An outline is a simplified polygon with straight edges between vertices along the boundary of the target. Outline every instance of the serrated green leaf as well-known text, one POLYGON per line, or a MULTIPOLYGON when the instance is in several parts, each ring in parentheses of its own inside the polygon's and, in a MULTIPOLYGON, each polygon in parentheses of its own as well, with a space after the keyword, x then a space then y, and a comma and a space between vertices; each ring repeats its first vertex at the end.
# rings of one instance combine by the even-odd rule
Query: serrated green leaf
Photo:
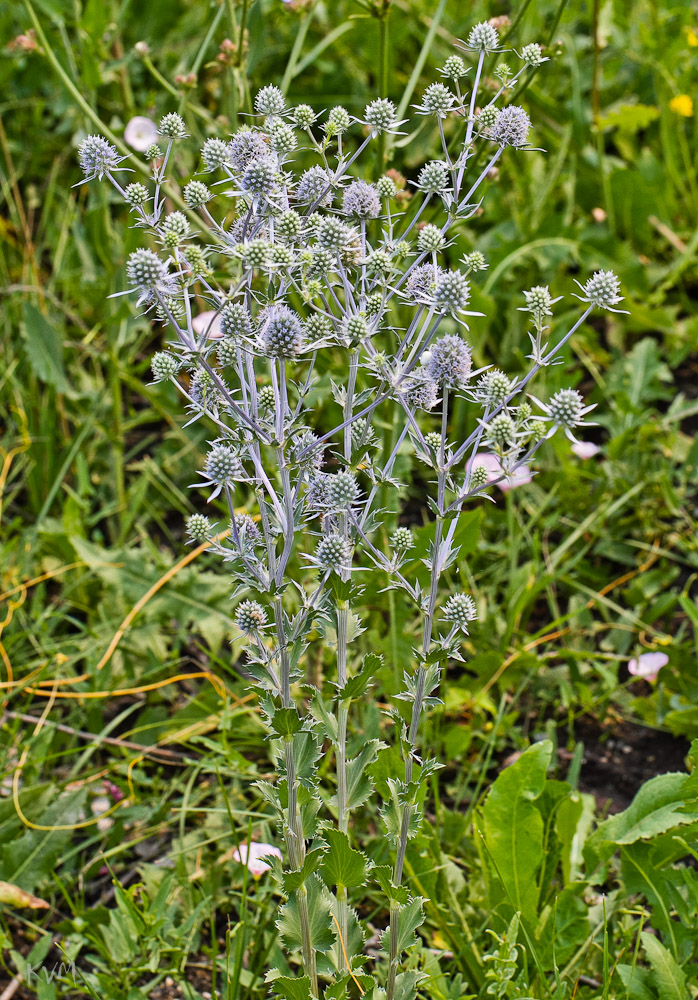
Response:
POLYGON ((367 877, 369 862, 365 855, 351 847, 347 834, 339 830, 333 829, 328 829, 322 832, 328 848, 324 856, 320 871, 323 879, 328 886, 334 886, 341 885, 347 888, 354 888, 364 885, 367 877))
POLYGON ((425 978, 424 974, 416 971, 407 971, 397 975, 395 980, 394 995, 394 1000, 414 1000, 420 981, 425 978))
POLYGON ((317 847, 306 854, 303 866, 299 869, 289 871, 284 873, 282 879, 283 891, 288 896, 302 885, 310 875, 314 873, 320 868, 325 851, 325 847, 317 847))
POLYGON ((331 948, 335 940, 331 911, 332 897, 317 874, 309 875, 304 885, 293 893, 287 902, 281 909, 280 916, 277 926, 287 948, 294 950, 301 947, 302 938, 299 911, 299 894, 306 893, 309 920, 310 944, 316 951, 325 952, 331 948))
POLYGON ((39 379, 52 385, 60 392, 65 393, 69 388, 65 375, 63 360, 63 350, 61 338, 54 326, 50 324, 36 307, 29 302, 25 302, 23 308, 23 322, 22 329, 27 357, 30 367, 39 379))
POLYGON ((403 886, 396 886, 392 881, 392 870, 388 865, 374 867, 371 872, 372 877, 376 880, 385 894, 388 900, 394 900, 401 904, 406 904, 409 899, 409 894, 407 889, 403 886))
POLYGON ((285 1000, 307 1000, 311 997, 310 984, 310 980, 308 976, 296 978, 285 976, 279 976, 270 981, 271 991, 285 1000))
POLYGON ((271 727, 276 734, 281 737, 294 735, 302 729, 303 723, 298 712, 295 708, 281 708, 274 711, 270 717, 270 723, 271 727))
POLYGON ((653 934, 644 931, 641 935, 642 942, 653 971, 653 976, 661 1000, 688 1000, 688 994, 686 986, 686 975, 670 952, 665 948, 653 934))
POLYGON ((361 667, 358 673, 349 679, 342 689, 339 690, 338 697, 343 700, 352 700, 361 697, 368 689, 371 685, 376 674, 381 669, 383 662, 383 657, 369 652, 363 659, 361 667))
POLYGON ((369 740, 364 745, 358 755, 347 763, 347 809, 352 810, 363 804, 370 795, 373 788, 373 782, 366 772, 367 767, 376 760, 379 751, 383 745, 379 740, 369 740))
MULTIPOLYGON (((424 916, 422 904, 423 900, 419 897, 415 897, 406 904, 399 907, 398 914, 397 953, 399 955, 408 948, 414 946, 417 941, 415 931, 424 922, 424 916)), ((387 928, 383 935, 383 946, 387 947, 389 932, 387 928)))

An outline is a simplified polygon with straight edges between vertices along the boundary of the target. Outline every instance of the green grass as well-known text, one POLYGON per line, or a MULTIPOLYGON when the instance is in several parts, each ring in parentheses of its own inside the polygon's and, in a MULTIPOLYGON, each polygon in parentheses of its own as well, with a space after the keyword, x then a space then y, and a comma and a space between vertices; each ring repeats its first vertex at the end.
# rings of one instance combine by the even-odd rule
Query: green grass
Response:
MULTIPOLYGON (((170 573, 185 556, 183 519, 194 508, 187 489, 205 448, 206 428, 185 425, 171 389, 150 383, 149 361, 162 336, 123 299, 124 261, 139 239, 105 188, 77 184, 76 145, 86 132, 109 129, 119 141, 130 116, 180 110, 196 140, 242 122, 256 88, 271 81, 284 87, 291 103, 340 104, 355 113, 380 90, 407 109, 474 21, 508 11, 498 3, 344 2, 119 3, 40 1, 0 13, 5 41, 37 24, 44 53, 4 47, 0 64, 0 257, 2 368, 0 376, 0 673, 5 711, 0 737, 0 877, 50 902, 49 910, 1 909, 4 974, 10 981, 25 960, 50 967, 65 953, 89 978, 84 994, 138 1000, 169 975, 194 999, 214 988, 227 1000, 266 996, 265 970, 284 963, 274 927, 277 901, 270 881, 247 879, 230 855, 237 842, 276 837, 255 780, 271 772, 264 732, 240 675, 228 580, 206 553, 170 573), (124 795, 101 827, 92 811, 107 779, 124 795), (126 617, 169 574, 126 627, 107 662, 104 656, 126 617), (233 42, 228 66, 216 59, 223 39, 233 42), (183 90, 176 77, 194 72, 197 84, 183 90), (151 49, 144 60, 133 49, 142 39, 151 49)), ((684 4, 542 0, 513 10, 510 46, 546 41, 551 56, 520 96, 536 124, 536 144, 546 149, 503 165, 456 250, 482 249, 491 265, 473 293, 473 307, 487 314, 472 330, 476 361, 522 372, 527 345, 519 291, 541 282, 567 297, 557 317, 560 328, 574 314, 573 278, 607 266, 620 274, 630 316, 597 318, 580 333, 562 365, 535 383, 539 396, 573 382, 595 403, 600 456, 581 462, 562 440, 545 446, 534 482, 467 517, 460 560, 451 575, 477 596, 482 615, 466 646, 467 668, 454 664, 425 729, 425 743, 449 766, 433 781, 429 823, 407 858, 412 890, 432 899, 414 964, 428 974, 423 989, 432 1000, 485 995, 487 969, 505 969, 488 929, 506 932, 512 900, 496 901, 488 884, 495 856, 476 808, 507 757, 547 733, 574 755, 576 719, 635 721, 689 739, 698 733, 696 479, 698 465, 696 376, 698 204, 696 117, 677 114, 670 100, 695 93, 696 31, 684 4), (670 663, 654 686, 629 678, 626 661, 646 649, 667 651, 670 663)), ((587 859, 570 872, 563 827, 554 816, 555 779, 577 782, 573 759, 568 773, 555 764, 538 805, 549 847, 536 920, 518 931, 520 990, 502 996, 659 998, 695 996, 698 888, 685 858, 697 854, 695 823, 616 855, 602 902, 587 859), (655 896, 632 867, 643 863, 661 887, 655 896), (638 935, 651 926, 667 956, 638 935)), ((408 655, 416 625, 399 601, 377 593, 368 607, 360 645, 396 662, 408 655)), ((411 178, 434 146, 427 124, 412 141, 380 149, 376 158, 411 178)), ((416 472, 402 459, 396 473, 411 485, 405 501, 416 525, 427 520, 416 472)), ((363 849, 380 862, 387 851, 370 818, 355 831, 363 849)), ((370 737, 385 733, 378 705, 366 703, 361 724, 370 737)), ((31 988, 41 998, 77 995, 68 980, 31 988)), ((385 925, 385 902, 377 895, 368 903, 377 928, 385 925)), ((377 700, 394 692, 399 677, 386 667, 377 700)), ((184 152, 178 169, 191 174, 196 164, 184 152)), ((453 424, 474 416, 463 403, 453 424)))

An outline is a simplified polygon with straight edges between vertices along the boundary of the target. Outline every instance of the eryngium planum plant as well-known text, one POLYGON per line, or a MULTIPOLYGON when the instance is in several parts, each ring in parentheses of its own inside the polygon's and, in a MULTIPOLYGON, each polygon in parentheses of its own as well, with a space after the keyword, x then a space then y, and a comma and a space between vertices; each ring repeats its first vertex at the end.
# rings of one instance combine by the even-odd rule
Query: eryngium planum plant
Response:
POLYGON ((573 389, 562 389, 544 404, 525 392, 535 373, 559 360, 562 349, 594 308, 613 309, 620 300, 618 279, 610 272, 596 272, 581 288, 582 311, 572 327, 552 341, 548 324, 555 301, 545 285, 526 290, 522 308, 530 316, 530 369, 517 379, 492 366, 476 369, 467 337, 472 276, 488 266, 479 250, 464 254, 457 269, 444 263, 455 256, 459 225, 477 212, 482 184, 501 156, 523 156, 530 147, 531 122, 523 107, 499 105, 521 74, 545 61, 540 46, 527 44, 495 97, 478 110, 478 90, 485 60, 500 46, 496 29, 486 22, 475 26, 462 48, 475 67, 453 54, 415 111, 435 119, 441 152, 419 170, 409 211, 391 173, 370 182, 354 173, 376 138, 397 136, 404 124, 387 98, 370 102, 359 119, 337 106, 322 116, 307 105, 288 108, 281 90, 268 85, 256 94, 254 124, 203 142, 200 174, 181 185, 177 210, 167 212, 165 189, 173 196, 178 181, 167 173, 187 132, 180 116, 168 113, 160 123, 162 146, 149 149, 153 186, 125 182, 118 151, 99 135, 86 138, 79 151, 85 179, 106 178, 124 198, 147 243, 128 258, 125 275, 141 306, 166 328, 169 342, 151 361, 154 379, 175 384, 193 421, 206 420, 211 436, 196 486, 225 505, 224 525, 197 512, 187 522, 192 542, 209 542, 236 583, 237 625, 247 639, 246 671, 257 687, 277 770, 277 782, 258 785, 283 831, 285 862, 269 857, 284 900, 277 923, 288 962, 267 975, 273 992, 289 998, 356 995, 412 1000, 421 974, 400 969, 423 918, 423 902, 403 881, 407 845, 419 827, 425 782, 440 764, 419 750, 420 718, 435 702, 443 664, 457 658, 478 608, 471 594, 442 592, 441 579, 458 558, 456 535, 461 512, 488 496, 493 482, 512 479, 558 429, 572 439, 590 409, 573 389), (370 770, 387 745, 354 732, 355 757, 347 755, 353 704, 366 697, 380 663, 372 653, 359 660, 349 646, 361 630, 362 597, 371 578, 402 591, 420 616, 421 638, 410 662, 392 665, 403 678, 386 729, 404 764, 388 781, 381 812, 388 847, 382 858, 369 859, 352 842, 352 817, 377 796, 370 770), (414 535, 399 519, 403 489, 394 472, 399 453, 410 448, 430 481, 431 538, 424 577, 410 553, 414 535), (378 960, 364 954, 365 930, 355 910, 370 884, 384 899, 388 916, 378 960), (316 687, 307 683, 303 667, 310 643, 332 649, 334 668, 316 687), (330 368, 336 425, 320 426, 317 372, 330 368), (480 417, 467 432, 449 420, 457 396, 479 406, 480 417), (388 406, 401 417, 389 447, 381 446, 374 423, 388 406), (335 759, 332 788, 318 779, 318 762, 326 753, 335 759), (456 142, 446 142, 444 118, 458 118, 456 142), (476 460, 483 449, 499 471, 476 460))

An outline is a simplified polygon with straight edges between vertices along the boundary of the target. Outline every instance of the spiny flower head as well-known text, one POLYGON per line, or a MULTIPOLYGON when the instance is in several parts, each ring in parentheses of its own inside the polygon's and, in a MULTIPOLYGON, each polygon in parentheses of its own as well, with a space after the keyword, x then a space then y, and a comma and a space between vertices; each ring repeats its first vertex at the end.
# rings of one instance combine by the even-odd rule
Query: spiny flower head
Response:
POLYGON ((487 261, 484 255, 481 251, 475 250, 463 256, 462 261, 465 267, 472 271, 478 271, 487 269, 488 265, 487 261))
POLYGON ((426 378, 419 381, 411 387, 408 393, 408 400, 410 404, 417 409, 432 410, 438 400, 439 385, 433 378, 426 378))
POLYGON ((390 537, 390 544, 393 549, 400 552, 404 552, 414 546, 414 538, 410 529, 400 526, 393 533, 390 537))
POLYGON ((311 167, 302 174, 298 182, 294 195, 296 202, 300 205, 312 205, 316 203, 325 207, 330 206, 332 199, 332 188, 331 179, 328 173, 323 167, 317 165, 311 167))
POLYGON ((265 610, 258 602, 247 600, 238 605, 236 612, 236 624, 243 634, 253 634, 265 626, 267 619, 267 615, 265 610))
POLYGON ((190 226, 187 217, 181 212, 177 211, 168 215, 164 221, 162 229, 162 236, 164 244, 168 247, 173 248, 177 246, 190 235, 190 226))
POLYGON ((129 256, 126 267, 127 278, 131 285, 145 291, 161 291, 169 288, 169 278, 167 265, 153 250, 142 248, 132 252, 129 256))
POLYGON ((619 295, 620 289, 620 281, 612 271, 601 270, 594 273, 581 288, 584 296, 576 296, 594 307, 616 311, 612 307, 624 299, 619 295))
POLYGON ((293 120, 297 127, 305 130, 311 127, 315 121, 317 117, 312 107, 306 104, 301 104, 294 109, 292 114, 293 120))
POLYGON ((487 426, 488 442, 494 447, 501 451, 505 451, 514 444, 516 436, 516 430, 514 421, 508 412, 502 411, 493 418, 487 426))
POLYGON ((457 387, 463 385, 469 378, 472 368, 471 348, 460 336, 448 334, 437 340, 429 352, 425 364, 425 369, 429 377, 435 382, 442 386, 449 387, 457 387))
POLYGON ((244 171, 253 162, 269 155, 269 144, 263 133, 256 129, 244 126, 232 134, 228 147, 230 161, 237 170, 244 171))
POLYGON ((500 113, 498 108, 493 104, 489 104, 480 110, 476 118, 476 122, 479 128, 483 130, 489 130, 494 126, 500 113))
POLYGON ((251 162, 246 169, 241 180, 241 188, 255 197, 264 197, 272 193, 277 183, 277 165, 270 156, 251 162))
POLYGON ((119 154, 115 146, 103 137, 98 135, 90 135, 85 138, 80 145, 78 154, 79 162, 85 176, 85 180, 91 180, 95 178, 102 179, 104 175, 116 169, 123 158, 119 154))
POLYGON ((577 390, 569 389, 562 389, 555 393, 547 405, 547 411, 554 425, 566 429, 571 429, 577 425, 584 411, 584 399, 577 390))
POLYGON ((461 631, 467 634, 467 630, 468 623, 477 618, 477 611, 473 600, 470 596, 463 593, 458 593, 450 596, 447 601, 444 607, 442 616, 444 620, 450 621, 461 631))
POLYGON ((286 156, 292 152, 297 146, 297 140, 292 127, 282 120, 276 119, 269 128, 269 133, 272 149, 282 156, 286 156))
POLYGON ((187 136, 185 122, 178 113, 169 113, 161 118, 158 128, 158 133, 165 138, 176 140, 186 138, 187 136))
POLYGON ((332 216, 327 216, 322 219, 317 229, 316 238, 320 247, 330 250, 344 250, 351 242, 355 232, 348 226, 340 220, 332 216))
POLYGON ((440 71, 441 75, 449 79, 456 80, 461 78, 466 74, 467 70, 462 58, 456 54, 448 57, 440 71))
POLYGON ((435 160, 423 166, 419 173, 417 185, 423 191, 427 193, 442 193, 449 185, 449 177, 447 165, 443 161, 435 160))
POLYGON ((520 107, 509 105, 500 111, 491 130, 491 137, 502 146, 512 146, 516 148, 521 148, 527 144, 531 123, 528 115, 524 109, 520 107))
POLYGON ((417 244, 419 252, 435 252, 444 248, 446 241, 440 228, 432 224, 426 224, 420 229, 418 237, 417 244))
POLYGON ((149 197, 148 189, 142 183, 137 182, 129 184, 124 191, 126 202, 133 208, 141 206, 148 201, 149 197))
POLYGON ((246 513, 239 512, 235 514, 234 523, 242 545, 253 548, 262 540, 262 533, 259 528, 253 517, 246 513))
POLYGON ((203 472, 207 479, 206 485, 215 485, 217 488, 210 499, 215 498, 221 491, 223 487, 231 486, 235 481, 241 477, 243 471, 241 461, 237 453, 231 446, 220 443, 215 443, 206 457, 203 472))
POLYGON ((349 567, 351 556, 351 547, 348 541, 338 533, 331 533, 322 537, 316 549, 316 559, 318 566, 322 569, 338 572, 349 567))
POLYGON ((478 382, 476 390, 477 399, 483 404, 491 408, 503 404, 512 391, 512 382, 501 370, 491 369, 482 376, 478 382))
POLYGON ((342 203, 345 214, 362 219, 377 218, 380 213, 380 199, 375 186, 362 180, 354 180, 343 190, 342 203))
POLYGON ((423 95, 421 105, 416 106, 419 113, 433 115, 439 118, 446 118, 452 110, 456 99, 454 94, 443 83, 434 83, 429 85, 423 95))
POLYGON ((369 103, 366 107, 364 113, 364 120, 374 134, 378 134, 389 129, 396 122, 396 111, 395 106, 392 101, 385 99, 378 99, 369 103))
POLYGON ((450 270, 442 273, 437 280, 433 298, 435 307, 439 312, 454 314, 465 309, 470 298, 470 285, 463 272, 450 270))
POLYGON ((176 375, 180 368, 180 362, 176 357, 168 352, 158 352, 152 356, 151 366, 153 377, 155 382, 159 382, 168 380, 176 375))
POLYGON ((269 85, 259 90, 255 98, 255 109, 259 114, 268 115, 277 115, 282 114, 285 109, 285 99, 281 90, 277 86, 269 85))
POLYGON ((194 209, 203 205, 211 199, 212 195, 210 189, 203 182, 192 180, 185 185, 183 194, 185 203, 189 208, 194 209))
POLYGON ((328 478, 327 487, 327 491, 329 502, 335 509, 339 510, 348 508, 357 500, 359 493, 359 489, 354 474, 348 471, 341 471, 328 478))
POLYGON ((205 141, 201 151, 202 160, 207 171, 213 171, 217 169, 230 164, 230 147, 228 143, 218 138, 210 138, 205 141))
POLYGON ((425 263, 412 269, 405 286, 407 295, 415 301, 424 301, 431 300, 437 283, 444 272, 442 268, 431 263, 425 263))
POLYGON ((552 305, 560 299, 553 299, 550 294, 548 286, 535 286, 529 290, 524 291, 524 296, 526 300, 526 307, 519 307, 520 311, 528 311, 541 318, 547 316, 552 316, 552 305))
POLYGON ((468 37, 468 47, 485 53, 496 49, 499 42, 499 36, 495 27, 486 20, 474 26, 471 30, 468 37))
POLYGON ((207 541, 211 536, 213 532, 213 527, 208 517, 195 513, 188 518, 186 524, 186 531, 191 541, 201 543, 207 541))
POLYGON ((521 49, 521 57, 525 64, 532 67, 540 66, 547 59, 543 55, 542 50, 540 45, 536 43, 529 43, 521 49))
POLYGON ((376 189, 380 198, 385 199, 393 199, 397 193, 397 186, 393 178, 386 175, 384 175, 376 181, 376 189))
POLYGON ((351 124, 351 117, 345 108, 341 106, 335 106, 330 111, 327 119, 322 128, 329 137, 342 134, 347 131, 351 124))
POLYGON ((294 357, 301 351, 303 340, 303 330, 301 320, 297 313, 284 304, 278 304, 267 307, 263 314, 263 319, 260 326, 259 342, 261 348, 266 355, 273 357, 294 357))

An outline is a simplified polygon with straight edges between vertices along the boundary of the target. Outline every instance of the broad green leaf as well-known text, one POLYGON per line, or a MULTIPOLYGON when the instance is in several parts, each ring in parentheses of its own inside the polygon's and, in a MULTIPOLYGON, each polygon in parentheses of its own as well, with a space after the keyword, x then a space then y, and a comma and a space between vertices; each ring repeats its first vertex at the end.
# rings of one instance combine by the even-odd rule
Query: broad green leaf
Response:
POLYGON ((638 965, 617 964, 616 971, 625 989, 628 1000, 657 1000, 656 996, 650 985, 650 971, 638 965))
POLYGON ((665 948, 653 934, 644 931, 641 935, 642 942, 653 971, 653 977, 661 1000, 688 1000, 688 993, 686 985, 686 975, 670 952, 665 948))
POLYGON ((276 710, 270 718, 270 723, 273 730, 278 736, 291 736, 299 732, 302 728, 303 723, 298 712, 295 708, 282 708, 276 710))
POLYGON ((419 983, 424 977, 420 972, 414 971, 407 971, 397 975, 395 982, 395 987, 394 994, 395 1000, 414 1000, 419 983))
POLYGON ((30 367, 39 379, 52 385, 60 392, 66 392, 69 388, 65 375, 61 336, 36 307, 29 302, 25 302, 23 308, 23 325, 22 329, 27 357, 30 367))
POLYGON ((328 829, 322 832, 329 849, 324 856, 320 871, 325 883, 329 886, 341 885, 351 889, 365 884, 369 863, 367 858, 360 852, 351 848, 347 834, 335 829, 328 829))
POLYGON ((533 803, 542 794, 552 753, 552 744, 547 739, 528 748, 515 763, 501 772, 491 788, 479 815, 479 828, 484 844, 490 890, 490 906, 506 900, 526 918, 532 919, 538 910, 538 888, 536 875, 543 858, 543 817, 533 803))
POLYGON ((302 938, 299 911, 299 893, 307 892, 307 905, 309 920, 310 943, 318 952, 325 952, 331 948, 335 940, 334 927, 331 915, 332 896, 316 874, 309 876, 303 887, 296 890, 282 908, 277 926, 286 946, 291 950, 301 947, 302 938))

